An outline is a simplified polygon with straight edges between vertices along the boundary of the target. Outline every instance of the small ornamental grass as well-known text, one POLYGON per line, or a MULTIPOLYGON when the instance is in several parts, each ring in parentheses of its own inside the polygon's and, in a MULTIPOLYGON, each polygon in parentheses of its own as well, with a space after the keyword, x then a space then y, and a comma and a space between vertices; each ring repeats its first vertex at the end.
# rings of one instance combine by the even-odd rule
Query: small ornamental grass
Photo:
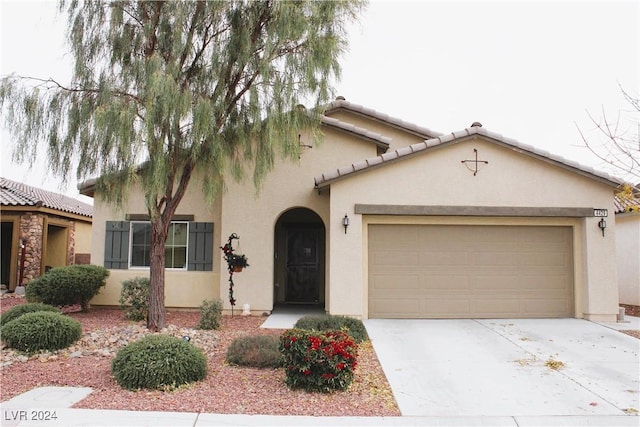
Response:
POLYGON ((43 311, 60 313, 60 309, 56 307, 47 304, 39 303, 29 303, 25 304, 21 304, 13 307, 8 310, 0 316, 0 326, 4 325, 9 322, 27 313, 38 312, 43 311))
POLYGON ((305 316, 299 319, 294 326, 294 328, 319 331, 342 330, 351 336, 357 344, 368 340, 369 338, 364 325, 361 320, 345 316, 333 315, 312 315, 310 316, 305 316))
POLYGON ((278 368, 283 366, 284 359, 282 354, 279 349, 279 337, 266 335, 255 335, 251 336, 245 336, 237 338, 232 342, 227 351, 227 360, 230 364, 244 366, 259 368, 278 368))
POLYGON ((119 385, 128 390, 149 389, 172 390, 182 385, 205 379, 207 372, 207 364, 206 359, 202 351, 190 343, 181 339, 167 335, 149 335, 125 346, 120 349, 112 361, 111 368, 112 374, 119 385))
POLYGON ((209 330, 213 329, 215 330, 219 329, 221 324, 222 316, 223 305, 222 300, 218 299, 212 300, 204 300, 200 307, 200 311, 201 315, 200 320, 198 327, 201 329, 209 330))
POLYGON ((30 354, 40 351, 52 351, 65 348, 79 340, 82 334, 82 328, 80 323, 74 319, 56 312, 46 311, 39 311, 37 312, 27 313, 7 323, 2 329, 2 339, 8 347, 30 354))
POLYGON ((281 334, 279 347, 284 357, 285 375, 285 383, 292 389, 300 388, 309 391, 329 392, 347 389, 354 379, 354 370, 357 364, 357 345, 349 335, 342 331, 331 331, 321 332, 298 329, 290 329, 281 334))
POLYGON ((120 307, 124 310, 126 319, 137 321, 146 319, 148 312, 149 288, 149 278, 145 277, 136 277, 122 281, 121 292, 119 300, 120 307))

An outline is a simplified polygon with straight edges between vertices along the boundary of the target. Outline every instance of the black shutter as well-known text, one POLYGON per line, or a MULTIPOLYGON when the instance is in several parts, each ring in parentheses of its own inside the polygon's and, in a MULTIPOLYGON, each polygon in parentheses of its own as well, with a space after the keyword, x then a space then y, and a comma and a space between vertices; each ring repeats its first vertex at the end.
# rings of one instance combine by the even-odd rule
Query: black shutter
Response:
POLYGON ((213 271, 213 223, 189 222, 189 229, 188 256, 188 271, 213 271))
POLYGON ((107 221, 106 224, 105 245, 104 260, 104 267, 108 269, 128 269, 128 261, 129 239, 130 228, 128 221, 107 221))

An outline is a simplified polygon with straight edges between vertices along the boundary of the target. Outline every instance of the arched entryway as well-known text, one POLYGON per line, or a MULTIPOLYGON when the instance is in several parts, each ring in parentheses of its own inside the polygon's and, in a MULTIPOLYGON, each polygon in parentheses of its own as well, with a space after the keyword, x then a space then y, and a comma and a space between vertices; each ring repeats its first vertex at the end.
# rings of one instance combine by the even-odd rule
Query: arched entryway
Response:
POLYGON ((312 210, 305 208, 293 208, 283 213, 275 224, 275 264, 274 297, 275 305, 307 305, 317 307, 324 307, 325 295, 325 228, 322 219, 312 210))

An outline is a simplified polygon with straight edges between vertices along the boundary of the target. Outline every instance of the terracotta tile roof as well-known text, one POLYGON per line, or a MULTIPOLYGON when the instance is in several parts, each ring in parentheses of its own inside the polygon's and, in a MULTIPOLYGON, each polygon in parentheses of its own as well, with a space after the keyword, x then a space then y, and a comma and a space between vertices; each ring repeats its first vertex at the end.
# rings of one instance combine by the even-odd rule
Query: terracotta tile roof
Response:
POLYGON ((368 130, 330 117, 322 116, 321 121, 323 125, 335 128, 347 132, 355 134, 366 139, 370 140, 383 148, 388 148, 392 140, 388 137, 382 135, 368 130))
POLYGON ((483 136, 498 144, 524 153, 598 180, 602 181, 611 186, 617 186, 624 182, 610 175, 562 157, 520 142, 511 138, 507 138, 478 126, 474 126, 463 130, 440 136, 390 152, 328 172, 314 178, 317 189, 329 186, 332 182, 371 168, 388 164, 449 143, 456 142, 479 135, 483 136))
POLYGON ((328 104, 324 113, 325 115, 340 109, 344 109, 356 113, 360 115, 369 117, 409 132, 424 138, 425 139, 434 138, 442 135, 442 133, 402 120, 363 106, 346 101, 343 97, 338 97, 336 100, 328 104))
POLYGON ((618 214, 627 212, 630 210, 640 213, 640 195, 636 195, 632 198, 622 198, 617 195, 614 198, 615 214, 618 214))
POLYGON ((88 217, 92 217, 94 207, 73 198, 10 180, 0 176, 0 206, 23 206, 44 207, 60 211, 88 217))

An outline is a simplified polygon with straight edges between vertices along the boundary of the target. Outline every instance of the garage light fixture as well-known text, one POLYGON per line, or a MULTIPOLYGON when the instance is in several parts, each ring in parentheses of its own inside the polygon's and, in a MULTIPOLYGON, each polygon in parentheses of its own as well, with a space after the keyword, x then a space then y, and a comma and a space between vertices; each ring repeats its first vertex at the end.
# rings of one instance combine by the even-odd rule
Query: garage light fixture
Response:
POLYGON ((347 229, 350 224, 350 220, 346 213, 342 220, 342 224, 344 228, 345 232, 346 235, 347 233, 347 229))
POLYGON ((601 229, 603 237, 604 237, 605 234, 606 222, 604 218, 601 218, 599 222, 598 223, 598 227, 601 229))

